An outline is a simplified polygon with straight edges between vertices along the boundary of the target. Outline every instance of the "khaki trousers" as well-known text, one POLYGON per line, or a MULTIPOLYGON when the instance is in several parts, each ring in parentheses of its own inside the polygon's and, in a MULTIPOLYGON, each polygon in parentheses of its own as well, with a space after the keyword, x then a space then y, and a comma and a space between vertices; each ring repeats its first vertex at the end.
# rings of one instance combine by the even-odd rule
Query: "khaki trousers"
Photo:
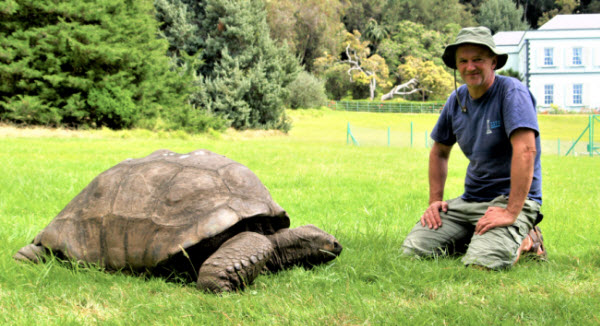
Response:
POLYGON ((467 202, 460 198, 448 200, 448 212, 440 212, 443 225, 436 230, 423 227, 419 221, 407 236, 403 244, 403 253, 407 255, 430 256, 446 255, 452 253, 459 253, 467 251, 461 261, 466 265, 478 265, 493 269, 499 269, 510 268, 517 259, 517 251, 527 234, 533 227, 541 206, 533 200, 526 200, 524 206, 515 223, 511 226, 494 228, 481 235, 474 235, 474 228, 478 221, 485 213, 489 206, 506 207, 509 197, 502 195, 489 202, 467 202))

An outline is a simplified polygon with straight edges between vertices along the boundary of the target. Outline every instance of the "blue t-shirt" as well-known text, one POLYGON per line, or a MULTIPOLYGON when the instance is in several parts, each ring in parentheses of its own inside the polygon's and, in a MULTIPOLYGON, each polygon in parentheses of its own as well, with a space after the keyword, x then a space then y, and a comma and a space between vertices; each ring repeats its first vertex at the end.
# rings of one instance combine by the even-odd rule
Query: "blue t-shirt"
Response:
POLYGON ((465 191, 462 196, 463 200, 479 202, 489 201, 500 195, 510 195, 510 175, 512 152, 512 146, 509 138, 512 132, 518 128, 526 128, 534 130, 537 153, 535 158, 533 179, 528 198, 541 204, 542 200, 541 183, 541 167, 540 158, 541 150, 539 132, 534 97, 522 83, 514 78, 496 75, 493 84, 482 97, 475 100, 471 98, 465 85, 458 88, 459 98, 461 105, 466 105, 468 111, 463 113, 456 100, 456 93, 452 92, 441 113, 439 119, 431 134, 432 139, 445 145, 451 146, 458 142, 461 149, 469 160, 464 187, 465 191))

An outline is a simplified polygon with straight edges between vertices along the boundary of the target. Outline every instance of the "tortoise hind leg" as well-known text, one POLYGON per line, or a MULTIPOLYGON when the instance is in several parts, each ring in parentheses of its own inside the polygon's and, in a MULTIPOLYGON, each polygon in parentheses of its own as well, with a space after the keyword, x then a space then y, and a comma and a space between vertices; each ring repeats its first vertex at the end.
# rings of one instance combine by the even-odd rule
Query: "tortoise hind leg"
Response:
POLYGON ((198 274, 197 288, 216 293, 223 292, 233 291, 237 289, 242 289, 253 282, 253 281, 263 269, 273 253, 274 249, 272 243, 263 235, 253 232, 241 232, 227 241, 212 255, 203 263, 198 274))
POLYGON ((18 251, 13 257, 16 261, 26 261, 36 263, 38 263, 48 254, 48 250, 44 247, 40 245, 29 244, 18 251))

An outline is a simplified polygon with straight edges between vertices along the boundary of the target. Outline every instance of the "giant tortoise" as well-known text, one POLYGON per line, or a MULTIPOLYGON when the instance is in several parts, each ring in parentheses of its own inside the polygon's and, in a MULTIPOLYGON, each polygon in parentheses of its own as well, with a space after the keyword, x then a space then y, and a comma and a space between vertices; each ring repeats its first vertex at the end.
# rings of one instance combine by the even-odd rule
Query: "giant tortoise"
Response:
POLYGON ((277 204, 255 174, 242 164, 207 150, 197 150, 183 155, 166 150, 159 150, 143 158, 126 160, 100 174, 69 203, 35 238, 32 243, 19 250, 14 256, 16 260, 39 262, 51 253, 55 256, 98 265, 109 270, 147 271, 175 273, 197 279, 197 287, 212 292, 230 291, 245 288, 263 271, 275 271, 295 265, 308 267, 332 260, 341 253, 342 248, 336 238, 312 225, 290 229, 289 215, 277 204))

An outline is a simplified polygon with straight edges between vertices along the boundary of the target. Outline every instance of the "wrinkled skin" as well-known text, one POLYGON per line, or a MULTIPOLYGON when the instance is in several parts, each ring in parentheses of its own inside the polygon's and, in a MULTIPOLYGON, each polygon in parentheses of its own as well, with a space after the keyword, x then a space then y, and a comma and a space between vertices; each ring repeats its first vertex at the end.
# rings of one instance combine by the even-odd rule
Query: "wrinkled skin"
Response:
POLYGON ((202 266, 198 275, 197 288, 211 292, 224 292, 242 289, 253 281, 261 271, 266 270, 274 272, 297 265, 307 268, 333 260, 341 253, 342 247, 334 237, 311 224, 293 229, 283 229, 272 235, 265 236, 254 232, 243 232, 233 237, 224 243, 221 248, 208 258, 202 266))

